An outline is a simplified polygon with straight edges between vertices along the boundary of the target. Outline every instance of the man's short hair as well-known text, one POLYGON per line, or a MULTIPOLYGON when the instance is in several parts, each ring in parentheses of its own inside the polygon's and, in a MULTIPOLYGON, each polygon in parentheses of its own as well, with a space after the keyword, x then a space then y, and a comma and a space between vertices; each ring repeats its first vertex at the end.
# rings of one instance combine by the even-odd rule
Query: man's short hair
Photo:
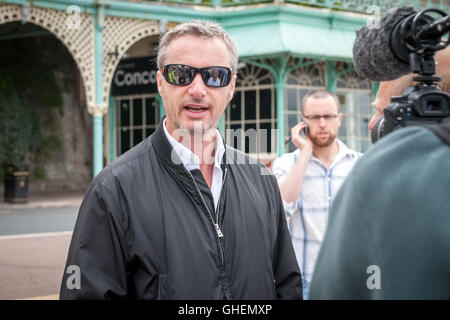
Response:
POLYGON ((188 22, 180 24, 169 30, 160 40, 157 58, 157 65, 160 70, 163 68, 169 45, 174 40, 182 36, 196 36, 205 39, 219 39, 223 41, 230 52, 231 58, 230 65, 231 63, 231 69, 235 72, 237 71, 238 61, 238 53, 235 41, 231 37, 222 27, 220 24, 210 21, 192 20, 188 22))
POLYGON ((334 94, 325 89, 314 89, 316 90, 309 91, 304 97, 302 101, 302 105, 301 107, 303 114, 304 112, 304 108, 306 103, 309 98, 321 99, 325 99, 326 98, 331 97, 335 100, 337 108, 338 113, 339 111, 339 101, 338 96, 334 94))

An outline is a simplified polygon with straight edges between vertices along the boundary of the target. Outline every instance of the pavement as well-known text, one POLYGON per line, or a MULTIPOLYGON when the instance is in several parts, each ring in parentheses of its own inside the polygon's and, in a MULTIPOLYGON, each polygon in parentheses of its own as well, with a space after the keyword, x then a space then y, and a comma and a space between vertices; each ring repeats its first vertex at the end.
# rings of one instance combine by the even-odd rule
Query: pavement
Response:
POLYGON ((29 194, 28 203, 5 203, 1 198, 0 207, 0 300, 55 300, 59 298, 59 291, 73 229, 78 211, 84 195, 84 191, 42 191, 29 194))
POLYGON ((26 209, 46 208, 57 207, 61 207, 80 206, 85 192, 83 191, 41 191, 37 192, 30 192, 28 198, 28 202, 24 203, 10 203, 2 201, 0 203, 0 214, 8 212, 15 210, 26 209))

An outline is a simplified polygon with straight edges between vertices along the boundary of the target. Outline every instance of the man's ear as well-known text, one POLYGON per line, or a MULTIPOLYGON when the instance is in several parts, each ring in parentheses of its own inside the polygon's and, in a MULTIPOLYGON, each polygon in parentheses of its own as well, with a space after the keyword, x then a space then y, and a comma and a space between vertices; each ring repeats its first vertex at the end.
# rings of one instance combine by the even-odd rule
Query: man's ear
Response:
POLYGON ((158 91, 161 96, 163 96, 163 87, 162 89, 164 79, 163 78, 163 77, 160 71, 158 69, 157 74, 157 85, 158 91))
POLYGON ((232 100, 235 89, 235 87, 237 76, 234 74, 230 83, 230 89, 228 102, 230 102, 232 100))
POLYGON ((339 113, 338 116, 338 125, 340 128, 342 120, 343 116, 342 113, 339 113))

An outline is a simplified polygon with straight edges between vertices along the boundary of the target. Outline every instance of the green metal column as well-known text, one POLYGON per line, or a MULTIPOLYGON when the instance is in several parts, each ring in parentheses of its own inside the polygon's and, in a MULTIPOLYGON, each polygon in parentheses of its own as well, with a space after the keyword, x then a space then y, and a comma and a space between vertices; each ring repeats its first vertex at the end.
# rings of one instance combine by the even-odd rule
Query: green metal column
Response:
POLYGON ((103 138, 102 134, 103 122, 103 115, 93 115, 93 126, 94 130, 93 135, 93 147, 94 151, 93 168, 93 178, 102 170, 103 166, 103 138))
POLYGON ((372 81, 371 84, 372 82, 372 96, 374 100, 378 92, 380 86, 380 82, 376 82, 372 81))
POLYGON ((335 63, 332 61, 326 61, 326 88, 329 92, 334 93, 336 92, 337 82, 338 77, 336 68, 335 67, 335 63))
POLYGON ((159 116, 159 121, 165 115, 165 111, 162 98, 159 93, 157 93, 155 98, 158 104, 159 116))
POLYGON ((225 114, 223 114, 220 118, 218 125, 218 129, 219 131, 222 135, 223 137, 225 134, 225 114))
POLYGON ((103 78, 102 74, 103 64, 102 58, 103 52, 102 46, 103 46, 102 30, 104 26, 104 7, 100 5, 96 7, 95 24, 94 23, 95 58, 95 109, 98 109, 94 112, 93 119, 93 176, 95 177, 103 168, 103 114, 99 110, 103 104, 103 78))
POLYGON ((276 71, 274 75, 275 77, 276 101, 276 113, 277 133, 278 131, 277 140, 277 156, 280 156, 286 152, 284 141, 285 132, 284 109, 284 95, 286 84, 287 76, 289 72, 287 69, 287 65, 289 60, 289 56, 283 56, 276 58, 276 61, 274 70, 276 71))
POLYGON ((112 95, 109 98, 109 109, 108 113, 109 117, 109 133, 110 137, 109 141, 110 141, 109 151, 110 155, 109 156, 110 162, 114 161, 115 159, 115 148, 116 144, 115 137, 116 120, 115 107, 115 99, 112 95))
MULTIPOLYGON (((375 101, 376 97, 377 94, 380 86, 380 82, 376 82, 373 81, 371 82, 372 86, 372 100, 371 102, 375 101)), ((374 107, 372 108, 371 109, 371 115, 373 116, 376 112, 376 108, 374 107)))

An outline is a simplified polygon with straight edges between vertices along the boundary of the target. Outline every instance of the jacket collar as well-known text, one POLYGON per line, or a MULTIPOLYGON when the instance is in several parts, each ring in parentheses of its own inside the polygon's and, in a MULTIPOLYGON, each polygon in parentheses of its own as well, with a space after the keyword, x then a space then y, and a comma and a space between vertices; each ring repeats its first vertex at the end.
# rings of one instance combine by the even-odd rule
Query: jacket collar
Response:
MULTIPOLYGON (((177 154, 183 163, 187 170, 200 169, 200 158, 193 152, 188 148, 178 141, 168 133, 166 125, 166 117, 162 122, 165 135, 171 145, 173 149, 177 154)), ((225 149, 222 137, 217 129, 214 129, 215 137, 214 145, 215 149, 214 166, 220 169, 221 162, 225 149)))
MULTIPOLYGON (((161 119, 158 127, 154 134, 149 138, 157 154, 164 162, 166 164, 174 168, 180 169, 184 171, 184 166, 182 161, 178 155, 174 150, 166 135, 164 131, 164 122, 166 118, 166 115, 161 119)), ((226 156, 226 149, 228 148, 224 148, 225 150, 219 152, 223 154, 221 164, 225 164, 226 156)), ((223 142, 223 137, 221 137, 223 142)))

